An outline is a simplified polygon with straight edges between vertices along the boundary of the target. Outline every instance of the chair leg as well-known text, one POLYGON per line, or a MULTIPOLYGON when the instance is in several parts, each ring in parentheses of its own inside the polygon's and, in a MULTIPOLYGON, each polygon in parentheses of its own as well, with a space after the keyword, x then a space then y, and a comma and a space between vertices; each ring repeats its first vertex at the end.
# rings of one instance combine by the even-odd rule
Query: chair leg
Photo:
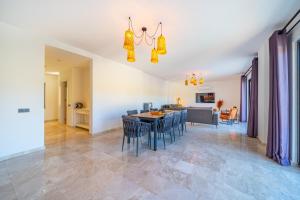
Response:
POLYGON ((152 137, 151 136, 151 132, 149 132, 149 138, 150 150, 151 148, 151 143, 152 137))
POLYGON ((123 136, 122 149, 122 153, 123 151, 124 143, 125 137, 125 133, 123 136))
POLYGON ((175 142, 175 129, 173 127, 172 132, 173 138, 174 140, 173 141, 175 142))
POLYGON ((137 137, 136 148, 136 156, 138 156, 138 148, 139 144, 138 146, 139 142, 139 137, 137 137))
POLYGON ((162 134, 163 137, 164 149, 166 149, 165 144, 165 133, 162 134))
POLYGON ((169 132, 170 138, 170 143, 173 143, 173 136, 171 131, 169 132))

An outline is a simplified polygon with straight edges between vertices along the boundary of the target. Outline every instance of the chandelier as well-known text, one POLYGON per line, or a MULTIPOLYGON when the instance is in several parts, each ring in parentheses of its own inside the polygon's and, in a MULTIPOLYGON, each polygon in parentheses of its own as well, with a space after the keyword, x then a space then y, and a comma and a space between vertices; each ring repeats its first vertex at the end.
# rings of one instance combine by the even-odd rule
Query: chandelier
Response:
POLYGON ((128 30, 125 31, 123 48, 127 50, 127 61, 130 62, 135 62, 135 45, 140 45, 143 41, 149 46, 153 46, 153 48, 151 51, 151 60, 150 58, 151 63, 158 63, 158 55, 164 55, 167 53, 166 48, 166 43, 165 38, 162 34, 162 23, 160 22, 157 26, 156 30, 153 34, 149 34, 147 31, 147 27, 142 27, 141 31, 142 32, 138 34, 134 31, 131 18, 129 16, 128 30), (160 27, 160 34, 157 38, 157 34, 160 27), (157 45, 154 44, 157 42, 157 45))
POLYGON ((197 75, 194 73, 190 76, 187 75, 185 81, 185 85, 188 86, 190 84, 195 86, 200 85, 200 86, 203 85, 205 80, 203 76, 202 75, 202 74, 197 75))

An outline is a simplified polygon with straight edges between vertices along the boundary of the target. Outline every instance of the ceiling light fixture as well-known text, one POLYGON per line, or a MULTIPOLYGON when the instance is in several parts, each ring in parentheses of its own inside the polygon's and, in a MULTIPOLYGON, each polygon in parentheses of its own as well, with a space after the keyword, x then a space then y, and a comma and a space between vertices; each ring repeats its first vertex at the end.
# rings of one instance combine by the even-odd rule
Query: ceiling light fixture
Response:
POLYGON ((185 85, 188 86, 190 84, 196 86, 199 84, 201 87, 204 84, 205 80, 202 74, 201 73, 197 76, 194 72, 190 77, 187 74, 185 81, 185 85))
POLYGON ((148 46, 152 46, 153 44, 153 48, 151 52, 151 57, 150 61, 155 64, 158 63, 158 54, 163 55, 167 54, 166 46, 166 42, 165 38, 162 33, 162 23, 160 22, 157 26, 156 31, 152 34, 148 34, 147 29, 146 27, 142 27, 141 31, 143 31, 139 34, 138 34, 134 31, 131 18, 129 16, 129 23, 128 30, 125 31, 123 48, 127 50, 127 61, 130 62, 135 62, 135 45, 139 45, 144 41, 148 46), (155 46, 156 38, 159 29, 160 27, 160 34, 157 39, 157 46, 155 46), (137 41, 139 42, 135 43, 135 37, 137 41))

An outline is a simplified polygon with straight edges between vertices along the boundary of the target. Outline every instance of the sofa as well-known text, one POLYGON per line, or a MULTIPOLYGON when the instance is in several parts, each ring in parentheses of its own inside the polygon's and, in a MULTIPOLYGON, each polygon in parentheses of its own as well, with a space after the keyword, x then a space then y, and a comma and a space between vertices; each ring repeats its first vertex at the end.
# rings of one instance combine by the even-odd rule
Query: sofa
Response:
POLYGON ((161 110, 185 110, 188 108, 181 106, 183 105, 177 104, 165 104, 167 105, 162 105, 161 108, 161 110))
POLYGON ((209 107, 188 107, 187 110, 187 122, 195 123, 199 123, 215 125, 217 128, 218 124, 219 112, 217 112, 213 111, 213 108, 209 107))

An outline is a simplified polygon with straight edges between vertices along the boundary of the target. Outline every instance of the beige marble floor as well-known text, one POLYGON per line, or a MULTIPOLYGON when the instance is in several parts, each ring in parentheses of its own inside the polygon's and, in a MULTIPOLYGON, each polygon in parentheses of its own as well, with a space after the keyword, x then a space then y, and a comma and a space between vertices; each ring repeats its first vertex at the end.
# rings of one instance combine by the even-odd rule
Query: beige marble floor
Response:
POLYGON ((183 199, 187 200, 200 199, 240 200, 245 199, 300 199, 300 169, 295 167, 283 167, 266 158, 264 154, 265 147, 254 139, 248 138, 244 135, 245 130, 243 125, 236 125, 230 126, 222 125, 217 129, 213 126, 204 125, 188 126, 188 132, 174 143, 168 144, 165 151, 160 141, 157 153, 144 147, 139 157, 135 157, 133 146, 129 146, 125 152, 121 153, 121 146, 122 134, 121 130, 92 137, 83 129, 68 128, 55 122, 46 123, 46 150, 0 162, 0 199, 6 200, 13 199, 98 199, 146 199, 150 200, 163 199, 183 199))

